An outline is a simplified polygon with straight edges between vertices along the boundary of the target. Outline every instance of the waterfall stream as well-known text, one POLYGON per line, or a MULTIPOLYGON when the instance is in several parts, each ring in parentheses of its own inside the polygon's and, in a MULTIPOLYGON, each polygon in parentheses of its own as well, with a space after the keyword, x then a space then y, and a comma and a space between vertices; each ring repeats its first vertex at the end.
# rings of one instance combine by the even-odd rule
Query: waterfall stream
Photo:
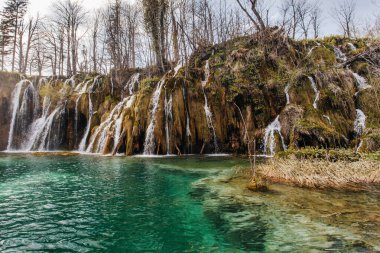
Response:
POLYGON ((350 47, 351 51, 357 50, 356 46, 354 44, 350 43, 346 44, 350 47))
POLYGON ((340 48, 334 46, 334 52, 337 59, 338 60, 342 62, 348 61, 347 60, 347 59, 346 55, 342 52, 340 48))
POLYGON ((206 117, 207 124, 210 130, 211 129, 212 130, 214 146, 214 152, 217 153, 219 152, 219 148, 218 146, 215 128, 213 122, 213 116, 209 106, 207 96, 204 88, 207 84, 209 80, 210 74, 210 69, 209 60, 206 61, 205 70, 205 80, 202 81, 202 88, 204 96, 205 102, 204 109, 206 117))
POLYGON ((129 91, 129 95, 135 94, 134 93, 138 88, 139 81, 140 77, 140 73, 135 73, 137 74, 133 74, 124 87, 124 91, 125 90, 129 91))
POLYGON ((371 87, 367 82, 367 80, 363 77, 356 73, 352 72, 354 78, 356 82, 358 91, 355 95, 356 95, 360 92, 366 89, 371 88, 371 87))
POLYGON ((282 128, 281 124, 279 120, 279 116, 277 116, 275 120, 273 122, 269 124, 265 130, 264 141, 263 139, 264 145, 264 153, 267 154, 269 148, 270 155, 269 153, 270 156, 274 156, 276 151, 276 144, 275 133, 277 132, 280 137, 282 145, 283 150, 286 150, 287 148, 285 144, 284 139, 281 133, 281 128, 282 128))
POLYGON ((313 89, 315 93, 315 98, 313 104, 313 106, 316 110, 318 107, 318 105, 317 104, 320 98, 320 93, 314 80, 310 75, 308 78, 313 89))
POLYGON ((87 140, 91 129, 91 124, 93 113, 93 106, 91 97, 91 93, 88 93, 89 107, 89 116, 85 132, 83 137, 79 145, 78 151, 85 151, 86 149, 87 140))
POLYGON ((34 147, 38 149, 37 143, 36 145, 38 137, 42 134, 42 133, 46 124, 47 119, 51 104, 51 100, 49 96, 45 96, 43 101, 43 105, 42 116, 35 121, 32 125, 30 131, 30 136, 25 145, 25 150, 29 151, 33 150, 34 147))
POLYGON ((21 131, 21 136, 19 136, 23 143, 27 137, 28 128, 30 123, 33 122, 36 116, 39 109, 39 96, 38 92, 34 87, 33 83, 25 79, 16 84, 14 91, 12 93, 11 106, 12 110, 10 128, 9 132, 7 150, 9 151, 22 148, 20 143, 15 144, 15 133, 21 131))
MULTIPOLYGON (((354 124, 354 129, 358 137, 360 137, 363 135, 366 128, 366 116, 362 110, 358 109, 356 109, 357 116, 356 117, 354 124)), ((358 153, 363 143, 363 140, 360 140, 359 144, 356 149, 356 153, 357 151, 358 153)))
POLYGON ((152 108, 150 112, 150 123, 146 131, 146 135, 144 145, 144 155, 153 155, 155 154, 156 146, 154 133, 156 122, 156 115, 157 111, 158 111, 160 98, 162 89, 165 83, 165 75, 159 82, 157 85, 155 92, 154 92, 150 103, 152 108))
POLYGON ((165 87, 165 102, 164 100, 165 108, 165 126, 166 138, 167 150, 167 154, 169 155, 172 153, 170 143, 170 135, 172 127, 173 115, 173 97, 171 92, 170 96, 168 101, 167 95, 167 91, 165 87))
POLYGON ((289 93, 291 86, 291 84, 287 84, 287 86, 286 86, 284 91, 286 96, 287 104, 288 106, 290 103, 290 97, 289 93))
POLYGON ((115 106, 105 121, 101 123, 94 133, 90 139, 90 143, 87 148, 85 152, 92 153, 90 152, 97 153, 105 153, 107 148, 110 141, 113 140, 113 147, 112 152, 116 147, 119 142, 121 136, 121 132, 123 120, 125 115, 125 109, 131 108, 135 100, 135 96, 129 96, 115 106))

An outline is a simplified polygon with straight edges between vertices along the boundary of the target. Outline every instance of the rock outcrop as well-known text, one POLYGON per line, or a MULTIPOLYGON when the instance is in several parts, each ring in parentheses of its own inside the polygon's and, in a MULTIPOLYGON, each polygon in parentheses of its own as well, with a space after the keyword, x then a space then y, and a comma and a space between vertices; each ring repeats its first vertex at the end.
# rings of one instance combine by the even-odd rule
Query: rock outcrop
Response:
MULTIPOLYGON (((328 148, 360 146, 361 151, 379 149, 380 110, 377 95, 380 90, 380 80, 375 63, 371 64, 359 58, 345 67, 334 54, 338 46, 349 58, 369 49, 362 40, 353 41, 358 52, 350 51, 347 40, 331 38, 319 41, 297 42, 287 40, 271 46, 264 47, 251 38, 241 38, 224 44, 200 50, 193 54, 185 66, 176 68, 163 76, 153 75, 151 71, 137 69, 124 73, 122 78, 112 78, 108 76, 94 76, 78 75, 67 81, 55 78, 33 81, 39 93, 39 105, 35 108, 34 117, 26 126, 16 125, 18 136, 12 137, 19 140, 22 132, 28 133, 11 148, 18 150, 78 150, 83 143, 83 151, 107 154, 123 153, 127 155, 142 154, 146 145, 150 145, 149 154, 202 154, 219 152, 228 153, 243 153, 247 151, 247 144, 255 139, 256 149, 263 152, 265 129, 278 117, 280 126, 273 135, 274 142, 284 145, 276 145, 276 149, 312 146, 328 148), (366 130, 362 133, 356 133, 354 125, 358 108, 366 114, 366 130), (361 89, 356 74, 368 82, 368 87, 361 89), (35 129, 37 119, 42 130, 35 129)), ((0 110, 3 116, 0 123, 0 149, 6 149, 11 118, 11 89, 18 80, 14 77, 3 80, 0 87, 0 110)), ((18 103, 27 98, 21 97, 18 103)))

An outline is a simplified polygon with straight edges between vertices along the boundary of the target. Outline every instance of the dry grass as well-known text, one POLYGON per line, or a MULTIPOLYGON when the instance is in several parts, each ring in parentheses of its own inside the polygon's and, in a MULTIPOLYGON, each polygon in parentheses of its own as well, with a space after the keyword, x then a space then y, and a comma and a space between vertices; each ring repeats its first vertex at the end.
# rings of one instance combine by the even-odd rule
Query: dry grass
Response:
POLYGON ((258 166, 257 171, 259 176, 272 183, 283 183, 302 187, 317 188, 346 189, 355 190, 359 190, 376 184, 380 184, 380 161, 362 160, 353 162, 345 161, 330 162, 323 160, 280 159, 275 159, 258 166))

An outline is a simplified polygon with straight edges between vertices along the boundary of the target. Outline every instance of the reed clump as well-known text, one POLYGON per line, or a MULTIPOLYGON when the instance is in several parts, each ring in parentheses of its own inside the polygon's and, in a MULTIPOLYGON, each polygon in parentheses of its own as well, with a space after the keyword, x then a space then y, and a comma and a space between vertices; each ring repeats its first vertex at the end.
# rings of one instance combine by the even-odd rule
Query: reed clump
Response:
POLYGON ((285 159, 281 158, 271 160, 259 165, 257 168, 257 173, 259 177, 272 183, 282 183, 300 187, 326 189, 362 190, 374 185, 380 185, 380 162, 375 160, 369 160, 347 161, 341 160, 334 162, 316 159, 311 160, 292 158, 285 159))

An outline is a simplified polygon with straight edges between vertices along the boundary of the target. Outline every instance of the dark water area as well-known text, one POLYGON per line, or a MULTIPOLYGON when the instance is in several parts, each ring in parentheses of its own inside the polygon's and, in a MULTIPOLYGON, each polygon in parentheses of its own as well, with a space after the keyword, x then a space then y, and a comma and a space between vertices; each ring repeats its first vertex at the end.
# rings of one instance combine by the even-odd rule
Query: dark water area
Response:
POLYGON ((236 170, 236 166, 244 166, 248 163, 240 158, 226 157, 140 158, 85 156, 63 156, 23 154, 0 154, 0 252, 30 251, 47 252, 169 252, 295 252, 334 250, 339 251, 373 251, 380 250, 378 239, 379 223, 380 194, 376 191, 372 193, 329 193, 276 186, 268 193, 252 193, 239 186, 245 183, 228 184, 220 179, 236 170), (351 213, 343 219, 334 217, 335 208, 343 209, 349 200, 351 207, 361 211, 351 213), (352 225, 357 216, 367 220, 374 225, 369 228, 361 223, 352 225), (332 216, 321 216, 324 211, 332 216))

